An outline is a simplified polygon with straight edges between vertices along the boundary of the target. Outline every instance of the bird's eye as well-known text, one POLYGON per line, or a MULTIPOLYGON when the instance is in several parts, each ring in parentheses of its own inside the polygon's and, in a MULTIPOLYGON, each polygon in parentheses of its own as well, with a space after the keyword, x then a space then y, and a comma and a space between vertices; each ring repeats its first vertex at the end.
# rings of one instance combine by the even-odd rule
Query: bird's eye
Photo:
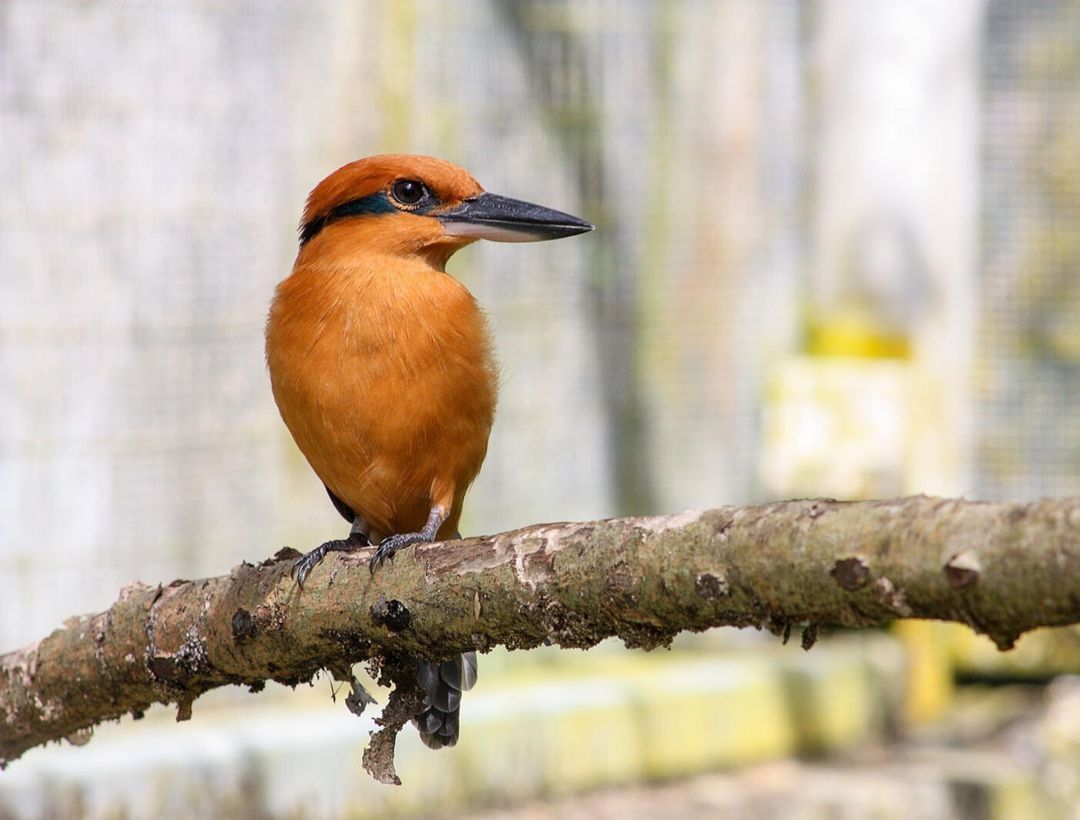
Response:
POLYGON ((394 199, 399 203, 405 206, 414 206, 422 202, 430 193, 422 181, 411 179, 403 179, 395 182, 392 187, 391 192, 394 199))

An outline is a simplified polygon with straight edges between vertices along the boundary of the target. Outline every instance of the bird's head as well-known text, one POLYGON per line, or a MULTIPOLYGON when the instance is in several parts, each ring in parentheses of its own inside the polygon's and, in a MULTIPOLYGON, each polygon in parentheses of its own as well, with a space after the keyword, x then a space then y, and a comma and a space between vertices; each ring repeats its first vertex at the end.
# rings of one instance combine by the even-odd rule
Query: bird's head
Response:
POLYGON ((420 255, 441 269, 452 253, 477 239, 511 242, 539 241, 564 237, 592 230, 594 226, 576 217, 531 203, 487 193, 467 171, 446 161, 424 156, 402 155, 381 155, 361 159, 339 168, 316 186, 309 196, 300 228, 301 255, 310 250, 349 252, 355 250, 395 255, 420 255))

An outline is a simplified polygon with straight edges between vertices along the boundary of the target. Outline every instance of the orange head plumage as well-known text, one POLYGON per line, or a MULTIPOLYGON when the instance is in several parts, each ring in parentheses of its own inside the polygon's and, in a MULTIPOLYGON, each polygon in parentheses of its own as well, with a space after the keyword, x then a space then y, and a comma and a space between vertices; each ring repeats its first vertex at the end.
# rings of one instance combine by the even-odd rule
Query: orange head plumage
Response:
POLYGON ((551 239, 592 230, 593 226, 579 218, 545 207, 487 193, 467 171, 446 161, 426 156, 392 154, 369 157, 347 164, 319 183, 309 196, 300 227, 301 256, 310 245, 323 255, 335 247, 343 253, 361 244, 370 251, 400 255, 419 254, 441 268, 453 252, 477 239, 516 242, 551 239))

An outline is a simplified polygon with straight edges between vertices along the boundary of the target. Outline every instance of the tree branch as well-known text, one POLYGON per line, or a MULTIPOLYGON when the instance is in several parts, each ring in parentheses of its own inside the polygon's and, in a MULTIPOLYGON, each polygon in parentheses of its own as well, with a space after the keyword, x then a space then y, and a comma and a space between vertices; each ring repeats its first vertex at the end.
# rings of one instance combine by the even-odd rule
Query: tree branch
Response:
POLYGON ((371 576, 366 559, 332 554, 313 572, 302 592, 289 577, 291 550, 259 565, 240 564, 228 576, 159 586, 128 585, 109 611, 75 618, 39 642, 0 657, 0 765, 51 739, 83 740, 94 724, 159 703, 178 703, 178 719, 190 718, 192 701, 204 691, 229 683, 259 689, 270 679, 295 686, 323 668, 340 670, 370 658, 398 687, 379 745, 383 760, 365 762, 382 780, 393 780, 393 736, 408 716, 407 701, 416 694, 404 657, 444 658, 467 649, 530 648, 546 642, 583 649, 613 635, 638 648, 666 644, 677 632, 724 625, 764 627, 782 635, 801 625, 805 646, 812 643, 817 625, 880 626, 900 617, 959 621, 991 637, 1004 650, 1030 628, 1080 623, 1080 497, 1018 505, 915 497, 876 502, 794 501, 759 506, 727 507, 668 516, 540 525, 493 536, 413 548, 371 576))

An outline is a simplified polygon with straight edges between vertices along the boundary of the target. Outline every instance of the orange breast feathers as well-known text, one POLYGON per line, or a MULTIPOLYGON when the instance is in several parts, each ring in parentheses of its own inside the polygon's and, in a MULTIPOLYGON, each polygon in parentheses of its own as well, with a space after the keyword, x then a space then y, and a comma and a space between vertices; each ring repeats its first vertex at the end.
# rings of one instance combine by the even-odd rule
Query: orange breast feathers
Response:
POLYGON ((267 326, 267 356, 274 396, 284 420, 310 465, 330 490, 366 520, 375 536, 420 530, 434 505, 448 511, 438 536, 449 537, 457 530, 464 494, 481 468, 494 416, 497 378, 486 319, 469 291, 455 279, 421 257, 406 258, 354 249, 356 253, 320 254, 310 263, 302 252, 292 275, 278 286, 267 326))

